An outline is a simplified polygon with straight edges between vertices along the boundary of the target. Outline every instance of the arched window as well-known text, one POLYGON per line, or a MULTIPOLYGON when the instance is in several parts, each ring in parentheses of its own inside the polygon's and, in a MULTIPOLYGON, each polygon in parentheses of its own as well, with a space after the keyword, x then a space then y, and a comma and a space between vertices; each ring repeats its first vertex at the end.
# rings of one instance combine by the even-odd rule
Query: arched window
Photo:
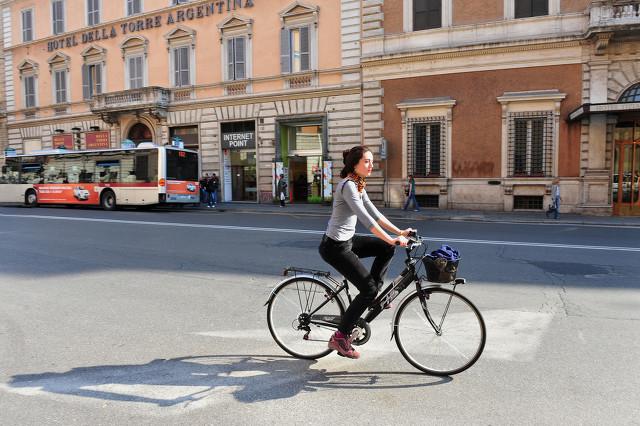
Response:
POLYGON ((640 83, 638 83, 632 86, 623 93, 619 100, 619 102, 623 103, 627 102, 640 102, 640 83))

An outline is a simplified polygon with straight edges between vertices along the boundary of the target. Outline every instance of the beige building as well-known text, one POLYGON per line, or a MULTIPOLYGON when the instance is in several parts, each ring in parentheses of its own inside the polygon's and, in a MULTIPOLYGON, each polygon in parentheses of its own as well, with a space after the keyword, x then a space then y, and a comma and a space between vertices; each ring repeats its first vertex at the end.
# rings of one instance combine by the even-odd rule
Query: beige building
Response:
POLYGON ((8 128, 6 146, 22 153, 54 148, 63 144, 70 148, 119 147, 123 140, 164 144, 176 141, 201 152, 201 172, 221 175, 221 195, 225 201, 272 202, 275 173, 288 175, 291 201, 320 202, 330 197, 332 176, 345 147, 361 143, 360 24, 360 5, 358 1, 231 0, 217 1, 125 0, 0 0, 3 26, 4 84, 8 128))
POLYGON ((498 210, 541 210, 551 202, 552 179, 559 178, 562 198, 561 211, 594 214, 640 214, 638 192, 640 161, 640 45, 637 30, 640 20, 640 1, 547 0, 372 0, 363 2, 362 68, 363 72, 363 132, 365 143, 377 147, 386 139, 387 173, 381 180, 388 204, 399 207, 404 199, 403 186, 409 173, 416 176, 418 198, 424 207, 498 210))

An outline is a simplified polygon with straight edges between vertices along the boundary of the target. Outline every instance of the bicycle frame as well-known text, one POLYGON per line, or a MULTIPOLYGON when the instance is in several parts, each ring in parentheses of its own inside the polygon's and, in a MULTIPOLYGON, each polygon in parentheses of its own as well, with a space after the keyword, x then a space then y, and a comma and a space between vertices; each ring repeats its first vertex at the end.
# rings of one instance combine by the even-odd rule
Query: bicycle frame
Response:
MULTIPOLYGON (((412 248, 406 248, 407 257, 404 270, 378 295, 369 308, 364 318, 365 322, 370 323, 384 310, 385 306, 393 302, 413 281, 416 285, 416 291, 424 290, 421 284, 423 280, 417 274, 417 265, 421 265, 426 252, 418 256, 411 256, 412 248)), ((305 277, 316 280, 323 280, 333 288, 332 292, 325 295, 325 301, 307 314, 313 319, 309 321, 315 325, 338 329, 340 317, 318 316, 313 316, 343 291, 346 291, 348 302, 352 302, 347 279, 340 282, 333 278, 329 272, 303 268, 290 267, 285 269, 283 275, 287 276, 293 273, 293 278, 305 277)), ((429 322, 437 333, 440 333, 440 326, 434 322, 426 306, 425 296, 421 294, 420 298, 422 307, 429 322)), ((464 283, 464 279, 457 279, 452 285, 454 292, 457 285, 464 283)), ((277 288, 275 288, 265 306, 270 301, 277 288)), ((426 288, 439 287, 435 283, 426 288)))

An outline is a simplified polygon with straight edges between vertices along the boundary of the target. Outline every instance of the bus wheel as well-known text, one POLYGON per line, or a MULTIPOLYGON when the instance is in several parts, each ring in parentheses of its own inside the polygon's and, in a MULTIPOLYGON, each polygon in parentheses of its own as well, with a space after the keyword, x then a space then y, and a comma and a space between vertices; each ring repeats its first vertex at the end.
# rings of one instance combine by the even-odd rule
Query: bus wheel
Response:
POLYGON ((25 194, 25 205, 29 207, 36 207, 38 203, 37 202, 37 195, 35 190, 31 189, 29 189, 25 194))
POLYGON ((104 190, 101 196, 101 205, 104 210, 115 210, 116 208, 116 197, 114 193, 110 190, 104 190))

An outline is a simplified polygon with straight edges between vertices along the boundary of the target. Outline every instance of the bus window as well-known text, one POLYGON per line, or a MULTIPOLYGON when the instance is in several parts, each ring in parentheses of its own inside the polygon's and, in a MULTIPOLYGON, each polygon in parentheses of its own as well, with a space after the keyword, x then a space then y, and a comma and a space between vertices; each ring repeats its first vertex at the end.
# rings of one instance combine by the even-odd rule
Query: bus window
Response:
POLYGON ((198 157, 196 153, 189 152, 170 149, 166 149, 166 160, 167 166, 166 175, 168 180, 175 180, 198 181, 198 157))
POLYGON ((134 170, 128 172, 135 177, 135 181, 140 182, 156 182, 158 178, 158 155, 157 150, 152 150, 154 151, 137 152, 135 156, 135 161, 134 170))
POLYGON ((68 178, 66 168, 66 160, 64 156, 56 155, 46 157, 44 164, 44 183, 68 183, 68 178))
POLYGON ((119 182, 121 174, 120 172, 121 166, 120 158, 111 158, 113 159, 101 160, 96 161, 96 173, 98 174, 99 182, 103 182, 114 183, 119 182))
POLYGON ((0 184, 15 184, 19 182, 19 169, 20 160, 17 158, 6 158, 5 162, 2 166, 0 176, 0 184))
POLYGON ((20 183, 32 183, 30 184, 44 183, 44 172, 43 163, 46 157, 22 157, 22 160, 20 170, 20 183))

